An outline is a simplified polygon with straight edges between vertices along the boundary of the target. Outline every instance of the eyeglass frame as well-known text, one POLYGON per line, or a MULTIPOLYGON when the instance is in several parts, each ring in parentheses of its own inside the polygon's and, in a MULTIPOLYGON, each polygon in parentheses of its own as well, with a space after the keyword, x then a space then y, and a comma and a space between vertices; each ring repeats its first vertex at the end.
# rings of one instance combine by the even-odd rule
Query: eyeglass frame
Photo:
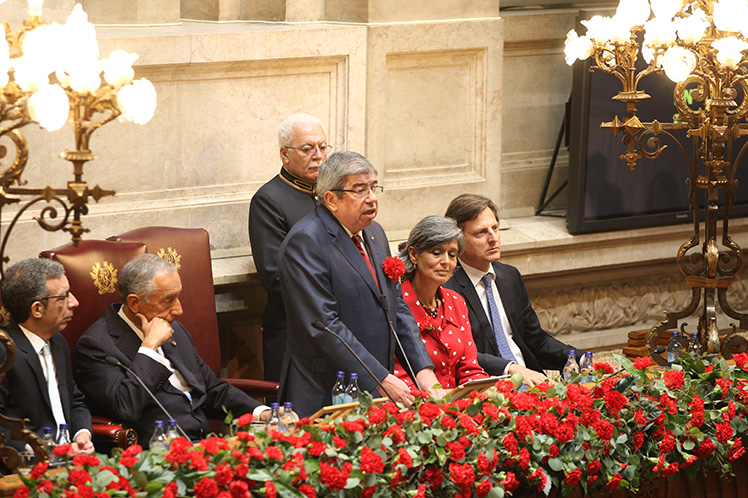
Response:
POLYGON ((37 299, 37 301, 42 301, 51 299, 60 298, 69 299, 69 297, 71 292, 69 289, 65 294, 52 296, 48 296, 37 299))
POLYGON ((299 148, 290 146, 284 146, 284 148, 289 149, 296 150, 303 154, 307 156, 313 155, 317 149, 322 154, 327 154, 329 151, 334 149, 333 145, 325 144, 324 146, 316 145, 314 146, 310 145, 304 146, 309 148, 309 150, 305 152, 303 147, 299 148), (325 150, 321 150, 323 146, 325 150))
POLYGON ((356 189, 330 189, 331 192, 345 192, 352 193, 356 198, 361 199, 368 197, 369 193, 373 193, 376 197, 377 191, 381 194, 384 190, 384 187, 380 185, 371 185, 356 189))

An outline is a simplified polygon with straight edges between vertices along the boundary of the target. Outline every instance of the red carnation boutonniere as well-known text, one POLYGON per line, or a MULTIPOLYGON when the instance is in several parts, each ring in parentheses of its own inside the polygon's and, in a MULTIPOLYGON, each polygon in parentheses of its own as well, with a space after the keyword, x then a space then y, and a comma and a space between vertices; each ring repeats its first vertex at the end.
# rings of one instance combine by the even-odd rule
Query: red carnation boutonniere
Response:
POLYGON ((399 283, 403 277, 405 273, 405 265, 403 261, 399 258, 390 256, 385 259, 382 265, 383 270, 386 275, 392 280, 399 283))

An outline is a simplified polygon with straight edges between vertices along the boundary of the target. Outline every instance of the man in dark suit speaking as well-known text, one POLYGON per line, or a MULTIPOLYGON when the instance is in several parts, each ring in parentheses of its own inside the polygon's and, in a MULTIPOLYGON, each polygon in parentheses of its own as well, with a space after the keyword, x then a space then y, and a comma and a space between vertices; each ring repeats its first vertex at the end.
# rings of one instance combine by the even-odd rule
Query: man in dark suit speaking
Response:
MULTIPOLYGON (((5 329, 16 345, 16 356, 14 364, 0 385, 0 412, 7 416, 15 418, 29 418, 27 428, 42 436, 44 427, 51 427, 55 435, 60 423, 68 424, 73 441, 73 450, 80 453, 93 453, 94 447, 91 441, 91 415, 85 404, 85 398, 74 382, 69 352, 66 340, 59 332, 65 329, 79 303, 72 293, 62 264, 46 259, 27 259, 13 265, 7 269, 0 285, 3 302, 13 318, 13 323, 5 329)), ((17 449, 24 448, 24 443, 10 442, 17 449)))
POLYGON ((378 210, 377 169, 359 153, 343 151, 331 154, 321 167, 317 183, 317 191, 321 204, 292 228, 281 247, 279 263, 281 290, 286 308, 289 339, 281 379, 281 398, 292 400, 295 410, 302 416, 308 416, 331 402, 331 392, 338 370, 358 373, 360 388, 369 391, 379 390, 375 381, 336 336, 312 327, 313 320, 318 320, 348 343, 396 401, 409 405, 413 399, 406 384, 392 375, 395 353, 405 366, 403 354, 390 331, 381 296, 386 297, 388 314, 421 389, 431 390, 437 382, 431 362, 421 340, 413 317, 402 298, 399 284, 385 275, 381 265, 390 252, 384 230, 374 221, 378 210))
POLYGON ((563 369, 571 347, 557 340, 543 330, 529 300, 521 275, 516 268, 497 262, 501 254, 498 214, 498 208, 488 197, 471 194, 462 194, 450 203, 445 216, 454 219, 465 234, 465 248, 459 259, 459 264, 446 286, 462 295, 468 304, 469 318, 478 353, 478 363, 491 375, 521 373, 527 385, 533 386, 547 380, 542 369, 563 369))
POLYGON ((124 304, 115 303, 80 338, 77 345, 76 370, 81 388, 86 394, 93 412, 128 423, 137 431, 140 444, 146 446, 153 432, 155 420, 163 420, 167 417, 138 381, 138 376, 167 410, 190 439, 198 440, 210 434, 208 417, 224 419, 223 406, 236 417, 251 412, 257 417, 267 420, 270 409, 217 377, 198 355, 189 332, 175 319, 183 313, 179 297, 182 290, 181 280, 174 264, 151 254, 142 254, 127 263, 120 272, 119 288, 124 304), (132 373, 109 361, 110 356, 131 369, 132 373))

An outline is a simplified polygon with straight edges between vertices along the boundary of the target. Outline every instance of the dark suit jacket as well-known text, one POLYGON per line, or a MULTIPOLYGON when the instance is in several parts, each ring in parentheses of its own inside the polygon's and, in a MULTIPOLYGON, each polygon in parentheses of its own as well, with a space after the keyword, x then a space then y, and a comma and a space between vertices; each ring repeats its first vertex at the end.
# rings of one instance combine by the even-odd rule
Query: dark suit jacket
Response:
POLYGON ((137 431, 140 445, 146 447, 153 431, 155 421, 168 419, 133 375, 105 361, 106 356, 113 356, 136 373, 150 389, 191 439, 196 440, 205 436, 210 432, 208 417, 222 419, 226 416, 220 408, 224 405, 236 417, 253 410, 259 403, 241 391, 220 380, 201 359, 194 346, 193 340, 183 325, 176 321, 172 323, 173 339, 162 346, 165 356, 184 378, 191 388, 192 402, 168 381, 171 373, 165 366, 143 354, 137 354, 141 341, 135 333, 117 314, 121 304, 115 303, 82 335, 77 344, 76 369, 77 378, 94 414, 105 416, 129 424, 137 431))
MULTIPOLYGON (((279 264, 281 288, 286 305, 289 335, 288 348, 281 380, 281 396, 292 401, 295 409, 300 416, 309 416, 322 407, 331 404, 331 391, 338 370, 358 373, 360 387, 369 391, 374 391, 377 384, 338 339, 311 326, 313 320, 318 319, 345 340, 379 380, 384 379, 394 368, 395 341, 388 327, 387 317, 379 303, 380 296, 385 295, 388 301, 389 316, 416 373, 424 368, 433 366, 423 345, 414 319, 401 295, 400 285, 384 275, 381 265, 390 252, 386 237, 381 226, 375 222, 362 232, 381 288, 380 292, 366 263, 343 227, 325 207, 319 205, 313 212, 294 226, 281 247, 279 264)), ((403 361, 398 348, 398 358, 403 361)))
MULTIPOLYGON (((565 365, 569 350, 574 348, 557 340, 543 330, 529 300, 521 274, 515 267, 495 261, 493 265, 496 275, 496 283, 503 305, 513 332, 513 339, 521 350, 527 367, 537 371, 548 369, 562 370, 565 365)), ((477 347, 479 364, 491 375, 502 375, 509 361, 501 357, 490 320, 486 314, 472 283, 462 267, 458 265, 452 277, 445 286, 458 292, 464 297, 468 305, 469 315, 473 336, 477 347)))
MULTIPOLYGON (((27 338, 18 325, 14 323, 5 329, 16 344, 16 360, 0 385, 0 412, 7 416, 17 418, 27 418, 31 421, 26 427, 42 437, 44 427, 51 427, 56 431, 56 422, 53 415, 46 381, 40 359, 27 338)), ((63 336, 57 333, 49 341, 56 368, 61 401, 64 415, 72 437, 81 429, 91 430, 91 415, 85 403, 84 395, 77 387, 74 380, 67 343, 63 336)), ((23 448, 23 443, 13 441, 12 445, 18 449, 23 448)), ((9 431, 3 430, 8 435, 9 431)))
POLYGON ((313 194, 306 193, 292 186, 278 174, 256 192, 251 200, 249 212, 249 235, 253 257, 259 277, 267 293, 267 302, 263 317, 263 344, 264 376, 266 380, 279 381, 283 357, 286 347, 287 338, 285 310, 281 295, 278 273, 278 257, 281 244, 293 225, 312 211, 316 205, 313 194))

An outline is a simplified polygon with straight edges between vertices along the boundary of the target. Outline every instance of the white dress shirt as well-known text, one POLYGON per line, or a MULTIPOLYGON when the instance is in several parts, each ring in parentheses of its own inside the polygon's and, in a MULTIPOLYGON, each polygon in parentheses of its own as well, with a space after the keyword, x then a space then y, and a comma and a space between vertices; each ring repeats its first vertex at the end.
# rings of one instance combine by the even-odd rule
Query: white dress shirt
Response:
MULTIPOLYGON (((20 325, 19 327, 25 335, 31 344, 33 349, 37 354, 46 380, 49 381, 50 372, 48 372, 45 358, 42 350, 46 342, 39 336, 20 325)), ((77 436, 83 432, 91 434, 89 430, 84 428, 77 431, 73 437, 74 442, 77 436)), ((58 428, 54 427, 53 430, 53 434, 57 434, 58 428)), ((56 372, 52 372, 51 375, 56 376, 56 372)))
MULTIPOLYGON (((496 276, 493 266, 489 265, 488 273, 492 276, 491 281, 492 291, 499 313, 501 321, 508 344, 516 360, 517 365, 525 366, 524 358, 520 349, 517 345, 513 338, 513 332, 503 305, 500 294, 496 285, 496 276)), ((474 268, 460 260, 460 264, 465 271, 474 287, 483 307, 486 316, 490 325, 490 313, 487 300, 487 294, 484 286, 482 280, 487 273, 474 268)), ((506 374, 508 367, 514 362, 510 362, 505 369, 504 373, 506 374)), ((475 328, 475 323, 471 325, 475 328)))
MULTIPOLYGON (((174 368, 169 360, 164 355, 160 345, 157 351, 141 346, 138 351, 139 354, 143 354, 160 363, 166 367, 172 374, 168 380, 174 387, 184 393, 192 404, 192 397, 190 393, 192 389, 179 371, 174 368)), ((118 314, 125 322, 136 334, 142 342, 144 339, 144 334, 127 316, 124 311, 124 305, 120 307, 118 314)), ((253 409, 253 415, 257 420, 263 411, 271 409, 267 406, 262 404, 253 409)))

